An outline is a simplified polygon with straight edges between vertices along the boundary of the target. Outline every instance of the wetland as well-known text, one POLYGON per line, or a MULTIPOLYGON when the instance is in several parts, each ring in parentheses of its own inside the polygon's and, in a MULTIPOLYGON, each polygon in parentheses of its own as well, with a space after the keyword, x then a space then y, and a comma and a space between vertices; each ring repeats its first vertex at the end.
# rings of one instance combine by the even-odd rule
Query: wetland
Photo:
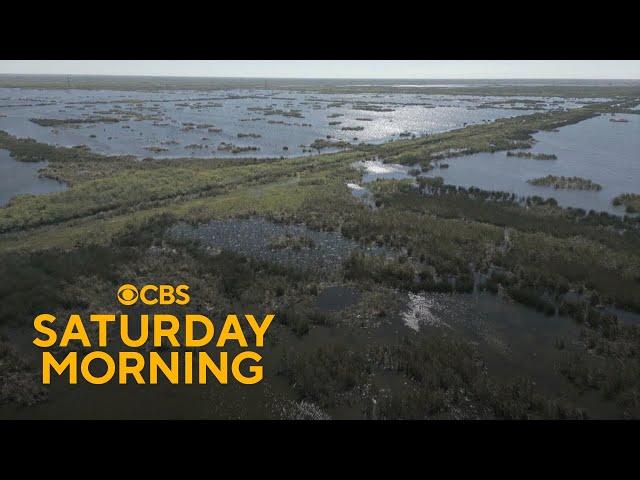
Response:
MULTIPOLYGON (((193 82, 157 88, 104 80, 67 89, 51 80, 48 88, 0 79, 0 165, 10 165, 0 189, 0 380, 0 418, 16 418, 529 419, 638 418, 640 412, 640 220, 634 212, 640 192, 639 121, 640 87, 515 85, 414 86, 400 82, 379 85, 300 83, 260 86, 224 84, 214 90, 193 82), (264 381, 255 385, 142 385, 41 383, 32 319, 45 310, 65 314, 123 310, 112 292, 123 283, 189 284, 193 310, 216 319, 225 313, 273 312, 275 316, 263 348, 264 381)), ((123 307, 134 318, 163 311, 161 307, 123 307)))

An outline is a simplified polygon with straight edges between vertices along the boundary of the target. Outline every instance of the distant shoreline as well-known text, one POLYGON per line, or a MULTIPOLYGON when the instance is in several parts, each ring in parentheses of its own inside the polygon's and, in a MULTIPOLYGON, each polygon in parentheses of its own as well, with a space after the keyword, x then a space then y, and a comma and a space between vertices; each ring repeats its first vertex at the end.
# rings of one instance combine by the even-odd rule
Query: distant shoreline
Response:
POLYGON ((339 79, 207 77, 73 75, 0 74, 0 88, 67 89, 148 91, 179 90, 207 91, 237 89, 291 90, 324 93, 386 93, 480 95, 509 96, 607 97, 621 95, 640 95, 640 80, 633 80, 513 79, 339 79))

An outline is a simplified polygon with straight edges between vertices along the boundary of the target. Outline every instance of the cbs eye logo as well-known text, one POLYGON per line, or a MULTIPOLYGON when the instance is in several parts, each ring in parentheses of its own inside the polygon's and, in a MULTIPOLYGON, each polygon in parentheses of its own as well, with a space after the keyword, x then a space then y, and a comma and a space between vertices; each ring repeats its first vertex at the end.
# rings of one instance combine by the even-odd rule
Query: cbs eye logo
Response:
POLYGON ((124 284, 117 290, 117 299, 123 305, 130 306, 136 303, 140 300, 147 305, 169 305, 173 304, 184 305, 188 304, 190 299, 189 295, 185 292, 190 288, 186 285, 182 284, 175 287, 171 285, 145 285, 139 290, 133 284, 124 284))
POLYGON ((132 305, 136 303, 139 297, 138 289, 134 285, 128 284, 124 284, 119 288, 117 293, 117 297, 120 303, 124 305, 132 305))

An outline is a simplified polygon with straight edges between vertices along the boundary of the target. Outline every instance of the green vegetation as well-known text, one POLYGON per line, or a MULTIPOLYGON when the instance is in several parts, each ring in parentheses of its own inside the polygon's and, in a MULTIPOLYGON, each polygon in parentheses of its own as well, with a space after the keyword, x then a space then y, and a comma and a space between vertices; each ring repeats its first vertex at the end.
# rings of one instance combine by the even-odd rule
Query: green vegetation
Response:
POLYGON ((550 400, 537 393, 532 381, 522 378, 506 383, 494 384, 484 373, 485 366, 472 345, 444 335, 439 335, 418 340, 407 339, 399 345, 381 347, 374 356, 384 367, 404 374, 413 383, 408 392, 399 395, 394 392, 382 397, 379 418, 398 419, 450 418, 453 412, 453 418, 499 418, 516 419, 549 418, 559 419, 572 418, 585 418, 584 412, 554 399, 550 400))
POLYGON ((235 154, 261 150, 260 148, 255 146, 237 146, 231 143, 221 142, 217 148, 218 151, 229 152, 235 154))
POLYGON ((516 274, 522 288, 555 290, 557 285, 572 285, 577 289, 587 286, 603 293, 606 298, 620 306, 640 312, 640 303, 637 299, 638 280, 640 276, 640 259, 635 252, 640 248, 640 237, 633 219, 621 219, 610 215, 563 209, 541 199, 530 198, 526 210, 511 194, 441 186, 437 179, 424 183, 423 193, 406 182, 380 181, 370 184, 381 210, 362 220, 362 229, 352 231, 343 226, 343 232, 370 241, 382 241, 396 248, 406 248, 411 255, 433 267, 442 275, 458 275, 467 273, 469 261, 482 271, 495 264, 516 274))
POLYGON ((30 121, 44 127, 51 127, 66 126, 87 124, 108 123, 117 123, 121 121, 120 119, 115 117, 94 116, 90 117, 73 119, 59 119, 37 118, 30 119, 30 121))
POLYGON ((47 398, 46 391, 40 381, 38 373, 30 368, 30 366, 23 360, 15 349, 11 347, 10 342, 4 338, 0 338, 0 405, 7 403, 15 403, 27 406, 35 404, 43 401, 47 398))
POLYGON ((164 147, 150 146, 144 148, 146 150, 153 153, 162 153, 168 151, 168 149, 164 147))
POLYGON ((636 194, 623 194, 618 196, 613 199, 613 206, 626 206, 626 213, 636 213, 640 212, 640 195, 636 194))
POLYGON ((508 151, 506 155, 510 157, 529 158, 539 160, 556 160, 557 156, 554 154, 550 154, 536 153, 517 151, 508 151))
POLYGON ((548 175, 547 176, 528 180, 527 183, 537 186, 549 186, 555 189, 587 190, 593 190, 598 191, 602 189, 601 185, 593 182, 589 179, 575 176, 571 177, 548 175))
POLYGON ((276 109, 272 107, 250 107, 246 110, 251 111, 256 111, 261 113, 266 116, 271 116, 275 115, 279 116, 299 118, 304 118, 300 110, 288 110, 276 109))
POLYGON ((351 146, 348 142, 335 140, 321 139, 317 139, 308 147, 315 149, 319 151, 326 148, 334 148, 338 149, 347 148, 351 146))
POLYGON ((269 240, 269 244, 270 248, 275 249, 285 249, 290 248, 296 250, 307 248, 314 248, 314 243, 312 239, 306 236, 302 235, 297 235, 287 234, 276 237, 269 240))
POLYGON ((253 138, 255 139, 263 137, 261 136, 263 135, 252 133, 238 133, 237 136, 239 138, 253 138))

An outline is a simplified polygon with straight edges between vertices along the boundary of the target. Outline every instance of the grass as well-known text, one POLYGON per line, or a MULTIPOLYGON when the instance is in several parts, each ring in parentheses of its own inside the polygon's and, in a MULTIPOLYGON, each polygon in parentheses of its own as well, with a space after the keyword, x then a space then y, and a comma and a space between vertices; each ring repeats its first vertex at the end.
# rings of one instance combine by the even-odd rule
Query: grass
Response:
MULTIPOLYGON (((161 203, 188 201, 198 196, 213 196, 244 186, 273 183, 321 167, 327 168, 336 162, 350 158, 348 154, 311 158, 277 160, 238 164, 200 161, 168 162, 156 160, 139 162, 130 158, 97 157, 91 154, 78 160, 78 153, 72 149, 54 148, 50 166, 44 173, 61 172, 57 177, 69 182, 73 187, 59 195, 54 194, 37 196, 24 195, 13 199, 2 211, 0 218, 0 232, 10 232, 92 216, 155 208, 161 203), (98 164, 98 171, 81 178, 83 170, 79 168, 78 161, 86 169, 98 164), (103 161, 108 164, 106 168, 99 164, 103 161), (73 170, 69 169, 68 163, 73 163, 73 170), (122 168, 111 168, 113 163, 122 168)), ((21 160, 38 158, 45 153, 32 153, 43 149, 37 147, 26 149, 24 143, 10 138, 4 143, 16 157, 21 160)))
POLYGON ((287 179, 279 183, 241 188, 219 195, 172 203, 166 205, 126 212, 114 212, 101 218, 90 217, 66 221, 61 224, 34 228, 26 232, 17 232, 0 237, 0 251, 33 250, 55 247, 67 249, 82 244, 108 244, 114 236, 124 230, 127 226, 141 224, 153 217, 165 213, 170 213, 191 221, 205 220, 209 218, 223 218, 241 215, 274 213, 288 206, 294 208, 300 205, 304 198, 305 189, 298 187, 296 179, 287 179))

